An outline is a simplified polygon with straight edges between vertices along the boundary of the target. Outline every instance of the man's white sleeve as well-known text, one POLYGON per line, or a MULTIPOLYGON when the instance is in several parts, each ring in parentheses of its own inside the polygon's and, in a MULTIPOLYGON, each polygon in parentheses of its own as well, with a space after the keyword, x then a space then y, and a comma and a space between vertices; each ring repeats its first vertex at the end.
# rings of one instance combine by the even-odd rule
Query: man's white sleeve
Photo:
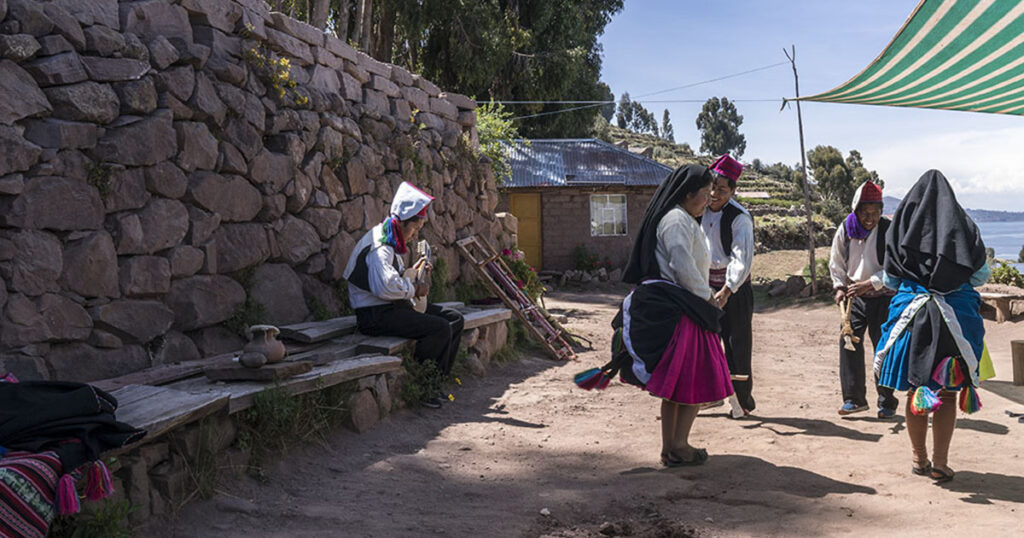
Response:
POLYGON ((368 277, 371 293, 380 299, 389 301, 414 298, 415 286, 409 279, 403 277, 392 265, 392 260, 395 255, 392 246, 383 246, 372 250, 365 256, 368 269, 368 277))
POLYGON ((740 287, 744 284, 751 272, 754 253, 754 238, 752 218, 742 214, 732 222, 733 239, 731 252, 726 274, 726 285, 734 292, 738 291, 740 287))

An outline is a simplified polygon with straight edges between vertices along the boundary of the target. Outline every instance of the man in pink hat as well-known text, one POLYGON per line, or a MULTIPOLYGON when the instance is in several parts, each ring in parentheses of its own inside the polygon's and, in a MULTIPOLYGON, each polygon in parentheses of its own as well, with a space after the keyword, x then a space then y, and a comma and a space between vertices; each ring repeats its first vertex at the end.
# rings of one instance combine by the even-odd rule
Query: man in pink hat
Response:
POLYGON ((710 284, 715 293, 715 302, 726 312, 720 327, 730 374, 747 376, 747 380, 732 382, 735 394, 732 417, 739 418, 750 414, 756 407, 752 393, 752 377, 751 373, 753 294, 750 278, 754 249, 753 218, 734 198, 737 182, 744 166, 726 153, 719 158, 708 168, 715 176, 711 202, 701 220, 702 227, 708 238, 711 254, 710 284))
MULTIPOLYGON (((893 291, 883 287, 885 238, 890 221, 882 216, 883 204, 881 187, 869 181, 857 188, 852 204, 853 210, 838 229, 832 243, 829 267, 837 305, 847 300, 851 301, 849 318, 855 341, 852 350, 846 348, 844 339, 840 337, 840 379, 844 402, 838 412, 845 415, 866 411, 869 407, 866 398, 866 387, 863 338, 866 330, 871 338, 874 348, 878 346, 882 325, 888 318, 888 307, 893 291)), ((878 395, 878 418, 891 418, 895 416, 898 402, 892 389, 875 384, 878 395)))

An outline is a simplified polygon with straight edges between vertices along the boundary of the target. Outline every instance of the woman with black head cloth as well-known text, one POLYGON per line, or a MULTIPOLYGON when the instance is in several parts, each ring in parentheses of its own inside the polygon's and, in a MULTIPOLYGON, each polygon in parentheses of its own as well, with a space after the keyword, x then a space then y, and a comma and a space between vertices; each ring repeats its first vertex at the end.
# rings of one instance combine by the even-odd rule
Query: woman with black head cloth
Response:
POLYGON ((709 282, 710 253, 706 237, 697 221, 710 201, 712 176, 705 166, 687 165, 676 170, 659 186, 646 211, 623 280, 637 285, 626 297, 612 325, 616 329, 612 361, 602 369, 582 373, 577 378, 577 383, 584 388, 602 387, 619 371, 623 380, 641 387, 662 400, 661 409, 662 444, 661 463, 666 466, 700 465, 707 459, 707 451, 689 445, 689 433, 702 403, 720 401, 733 393, 728 367, 719 335, 721 311, 715 305, 709 282))
POLYGON ((890 304, 889 317, 880 339, 883 345, 875 355, 875 369, 880 385, 909 391, 906 415, 907 429, 913 452, 913 474, 929 476, 938 482, 950 481, 955 474, 948 466, 948 452, 955 424, 958 390, 960 407, 966 414, 980 409, 977 393, 979 360, 983 350, 984 325, 980 314, 980 295, 973 289, 988 280, 989 274, 984 245, 977 227, 958 203, 946 178, 934 169, 923 175, 905 197, 896 211, 887 235, 884 265, 887 286, 898 291, 890 304), (929 412, 932 412, 933 460, 929 462, 926 444, 929 412))

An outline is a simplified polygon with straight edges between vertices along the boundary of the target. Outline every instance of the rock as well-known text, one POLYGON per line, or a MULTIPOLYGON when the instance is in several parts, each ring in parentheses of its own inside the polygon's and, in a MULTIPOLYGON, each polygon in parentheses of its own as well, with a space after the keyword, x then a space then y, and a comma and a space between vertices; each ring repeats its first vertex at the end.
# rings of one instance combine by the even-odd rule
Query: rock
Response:
POLYGON ((190 245, 198 247, 202 245, 208 241, 214 232, 221 224, 221 218, 219 214, 215 213, 210 213, 193 206, 188 206, 188 211, 190 223, 190 231, 188 235, 188 240, 190 245))
POLYGON ((140 79, 150 68, 148 63, 128 58, 114 58, 92 57, 87 56, 81 59, 89 76, 94 81, 107 82, 131 81, 140 79))
POLYGON ((447 100, 439 97, 430 98, 430 108, 429 112, 440 117, 452 120, 458 120, 458 108, 453 104, 447 100))
POLYGON ((119 98, 121 107, 120 109, 122 114, 133 114, 146 115, 154 111, 157 106, 157 94, 154 83, 151 77, 147 77, 140 80, 120 83, 114 85, 114 89, 119 98))
POLYGON ((199 72, 196 76, 196 83, 194 91, 191 97, 188 101, 188 105, 194 109, 197 113, 197 119, 204 119, 208 118, 214 121, 217 126, 223 125, 227 112, 227 107, 219 97, 213 84, 209 77, 199 72))
POLYGON ((287 155, 272 152, 264 148, 252 161, 250 165, 250 176, 256 184, 261 186, 265 193, 270 194, 280 192, 286 184, 294 179, 295 169, 291 158, 287 155))
POLYGON ((279 326, 299 323, 305 321, 309 313, 303 293, 302 282, 293 270, 287 264, 271 264, 260 265, 254 273, 250 294, 250 298, 264 305, 266 309, 266 323, 279 326))
POLYGON ((168 159, 177 153, 177 141, 170 114, 162 114, 149 117, 122 127, 109 128, 95 149, 96 157, 104 161, 115 162, 128 166, 144 166, 153 165, 168 159))
POLYGON ((226 142, 219 143, 219 158, 220 168, 218 171, 225 174, 248 174, 248 167, 244 157, 234 146, 226 142))
POLYGON ((24 180, 22 174, 13 174, 1 177, 0 178, 0 195, 17 195, 22 193, 24 189, 24 180))
POLYGON ((297 38, 310 45, 319 46, 325 43, 324 32, 310 25, 292 18, 285 14, 277 12, 270 13, 272 27, 297 38))
POLYGON ((793 275, 789 277, 786 282, 786 294, 792 297, 799 295, 804 289, 806 285, 806 282, 803 277, 793 275))
POLYGON ((161 302, 150 300, 116 300, 110 303, 93 308, 91 314, 96 326, 112 333, 126 342, 139 343, 144 344, 165 333, 171 326, 175 319, 175 313, 161 302))
POLYGON ((601 282, 605 282, 609 280, 609 275, 607 269, 602 267, 597 270, 596 274, 596 278, 601 282))
POLYGON ((244 222, 251 221, 259 212, 262 205, 262 199, 258 190, 254 187, 243 177, 230 175, 224 176, 210 172, 197 172, 192 174, 190 181, 190 196, 200 207, 218 213, 225 222, 244 222))
POLYGON ((416 114, 416 121, 429 129, 433 129, 439 131, 443 131, 445 126, 443 120, 436 115, 425 111, 421 111, 416 114))
POLYGON ((0 344, 8 347, 23 346, 48 340, 51 336, 50 332, 35 303, 26 295, 19 293, 11 293, 8 298, 6 304, 4 323, 0 323, 0 344))
POLYGON ((53 23, 44 11, 42 3, 32 0, 8 0, 8 17, 19 22, 22 32, 38 37, 44 36, 50 33, 53 28, 53 23))
POLYGON ((189 12, 190 20, 194 20, 218 29, 227 33, 233 33, 237 22, 242 17, 242 8, 234 2, 225 2, 221 0, 182 0, 181 6, 189 12))
POLYGON ((313 185, 311 180, 304 173, 297 173, 292 183, 285 187, 284 193, 288 196, 286 206, 288 211, 292 213, 300 213, 307 205, 313 192, 313 185))
POLYGON ((363 433, 373 427, 378 421, 380 417, 379 407, 370 390, 363 390, 357 392, 350 396, 346 406, 351 411, 345 425, 357 433, 363 433))
POLYGON ((46 114, 52 110, 51 105, 30 74, 13 62, 6 60, 0 60, 0 124, 9 124, 21 119, 46 114))
POLYGON ((86 43, 85 48, 86 52, 92 52, 103 57, 108 57, 121 52, 125 47, 125 39, 123 35, 111 28, 100 25, 88 26, 84 31, 84 35, 86 43))
POLYGON ((191 66, 185 65, 172 68, 158 72, 155 76, 155 85, 158 91, 162 92, 166 92, 183 102, 190 100, 195 90, 196 84, 195 70, 191 66))
POLYGON ((478 377, 486 377, 487 371, 485 366, 477 353, 470 353, 464 359, 467 367, 471 374, 478 377))
POLYGON ((478 328, 474 328, 463 332, 461 340, 461 344, 465 349, 469 349, 473 348, 478 341, 480 336, 480 331, 478 328))
POLYGON ((235 310, 245 302, 246 298, 245 290, 239 284, 229 277, 217 275, 204 275, 190 277, 174 281, 165 301, 175 314, 175 328, 186 331, 220 323, 231 317, 235 310))
POLYGON ((205 123, 193 122, 175 122, 174 126, 177 133, 177 140, 180 151, 177 160, 179 167, 185 171, 190 172, 197 169, 204 170, 211 170, 215 168, 218 156, 218 148, 217 141, 210 132, 205 123))
POLYGON ((164 340, 163 345, 158 348, 153 357, 154 365, 177 363, 200 359, 201 357, 200 353, 195 344, 192 340, 183 334, 177 331, 169 331, 164 336, 164 340))
POLYGON ((120 168, 110 173, 110 185, 109 190, 103 198, 106 212, 110 213, 133 209, 143 208, 150 200, 150 196, 146 189, 145 170, 141 168, 132 168, 128 169, 120 168))
POLYGON ((172 163, 166 161, 145 169, 144 175, 146 187, 151 193, 172 199, 178 199, 185 195, 188 187, 188 179, 184 173, 176 166, 172 163))
POLYGON ((243 119, 237 118, 229 118, 221 134, 223 141, 231 144, 240 151, 245 159, 252 160, 263 147, 262 136, 250 123, 243 119))
MULTIPOLYGON (((0 126, 0 176, 5 176, 14 172, 25 171, 32 167, 38 160, 42 152, 39 147, 24 139, 15 127, 0 126)), ((5 220, 0 213, 0 221, 5 220)))
POLYGON ((409 102, 410 106, 417 111, 429 111, 430 97, 422 90, 418 88, 409 86, 405 86, 400 89, 402 97, 409 102))
POLYGON ((48 88, 44 89, 45 95, 53 106, 53 114, 57 117, 71 120, 92 122, 103 124, 111 122, 118 117, 120 105, 118 97, 112 88, 108 85, 89 81, 78 84, 48 88))
POLYGON ((806 298, 811 296, 812 292, 812 289, 810 285, 808 285, 802 289, 798 294, 798 297, 802 298, 806 298))
POLYGON ((139 2, 124 3, 119 6, 120 10, 121 31, 133 33, 144 41, 149 42, 161 36, 164 37, 179 49, 193 42, 192 28, 186 11, 181 7, 162 0, 148 0, 139 2))
POLYGON ((178 60, 180 56, 176 48, 163 36, 158 36, 148 43, 150 62, 157 70, 162 71, 178 60))
POLYGON ((283 53, 297 60, 296 64, 300 66, 313 65, 314 59, 309 45, 290 35, 270 28, 266 28, 267 40, 267 44, 275 50, 283 53))
POLYGON ((64 37, 75 49, 80 50, 84 49, 86 45, 86 38, 80 25, 76 19, 62 7, 57 4, 48 3, 43 5, 43 9, 45 14, 54 25, 53 31, 58 34, 64 37))
POLYGON ((0 213, 0 221, 9 226, 37 229, 68 230, 92 230, 100 228, 103 223, 103 206, 96 189, 82 182, 60 177, 38 176, 26 182, 23 193, 12 202, 8 211, 0 213))
POLYGON ((170 288, 171 274, 170 263, 167 258, 154 256, 131 256, 123 259, 120 265, 120 285, 122 294, 126 297, 138 297, 162 294, 166 294, 170 288))
POLYGON ((347 186, 347 191, 350 197, 353 197, 370 192, 370 184, 367 180, 366 173, 366 169, 360 157, 354 157, 346 163, 344 168, 345 172, 342 178, 343 183, 347 186))
POLYGON ((354 237, 349 234, 339 233, 329 242, 327 257, 328 264, 326 269, 328 277, 331 281, 336 281, 342 278, 343 273, 349 257, 358 237, 354 237))
POLYGON ((24 230, 7 236, 13 247, 16 254, 11 262, 10 278, 7 284, 12 291, 34 296, 59 289, 56 283, 63 265, 60 242, 49 233, 24 230))
POLYGON ((264 262, 271 256, 270 244, 263 225, 251 223, 243 224, 224 224, 213 234, 217 244, 217 267, 220 273, 229 273, 264 262))
POLYGON ((40 57, 51 56, 67 52, 71 52, 75 50, 73 46, 63 36, 57 35, 49 35, 39 39, 40 49, 38 54, 40 57))
POLYGON ((283 220, 283 226, 277 235, 277 241, 281 248, 281 259, 291 265, 297 265, 321 250, 321 245, 317 231, 310 223, 287 214, 283 220))
POLYGON ((299 216, 314 227, 322 240, 328 240, 339 232, 342 218, 342 213, 338 210, 327 208, 310 208, 303 211, 299 216))
POLYGON ((160 198, 153 198, 142 210, 135 214, 120 215, 115 222, 115 242, 118 254, 151 254, 181 243, 189 229, 189 214, 182 202, 160 198))
POLYGON ((170 276, 173 278, 178 278, 191 276, 199 272, 203 266, 204 258, 203 251, 195 247, 184 245, 171 249, 167 256, 170 268, 170 276))
POLYGON ((130 345, 115 349, 101 350, 85 344, 72 343, 70 344, 55 345, 45 359, 51 367, 56 379, 68 381, 86 382, 117 377, 149 367, 149 356, 140 345, 130 345))
POLYGON ((69 13, 83 26, 90 26, 98 24, 114 29, 119 29, 118 10, 118 0, 48 0, 48 2, 63 8, 69 13))
POLYGON ((95 347, 105 349, 119 349, 124 345, 122 340, 116 336, 106 331, 94 329, 90 334, 86 342, 88 344, 95 347))
POLYGON ((245 343, 242 337, 228 329, 220 326, 209 327, 189 333, 190 337, 201 356, 208 357, 230 353, 238 352, 244 347, 245 343))
POLYGON ((95 124, 48 118, 28 120, 24 123, 25 129, 24 135, 25 139, 42 147, 60 149, 69 148, 73 149, 90 148, 96 144, 98 132, 98 128, 95 124))
POLYGON ((72 84, 83 81, 88 79, 88 75, 78 54, 74 52, 66 52, 64 53, 45 57, 23 64, 25 69, 41 87, 72 84))
MULTIPOLYGON (((21 62, 31 57, 41 50, 41 44, 33 36, 26 34, 16 34, 14 35, 0 35, 0 58, 6 58, 17 62, 21 62)), ((31 85, 35 85, 34 80, 31 85)))
POLYGON ((118 262, 113 240, 106 231, 101 230, 91 234, 80 240, 67 243, 64 250, 62 283, 70 291, 86 297, 108 297, 115 298, 120 296, 118 262))
POLYGON ((612 282, 621 282, 622 278, 622 271, 620 268, 616 268, 608 273, 608 280, 612 282))
POLYGON ((787 282, 781 280, 775 279, 768 286, 768 295, 774 298, 779 297, 786 294, 788 289, 787 282))

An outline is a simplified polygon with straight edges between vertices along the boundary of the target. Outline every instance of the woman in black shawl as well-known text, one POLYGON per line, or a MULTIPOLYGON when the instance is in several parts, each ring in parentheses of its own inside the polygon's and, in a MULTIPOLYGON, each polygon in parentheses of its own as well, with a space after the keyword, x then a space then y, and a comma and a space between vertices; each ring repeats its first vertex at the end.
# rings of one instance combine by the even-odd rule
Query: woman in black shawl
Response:
POLYGON ((707 451, 689 445, 689 433, 702 403, 719 401, 733 394, 727 364, 718 334, 721 311, 714 304, 709 282, 710 253, 705 236, 697 220, 702 214, 710 199, 712 176, 705 166, 687 165, 675 170, 659 187, 647 209, 623 280, 637 285, 625 299, 612 327, 617 330, 613 345, 613 361, 603 369, 611 374, 621 371, 623 380, 642 387, 654 396, 661 398, 662 464, 668 466, 698 465, 707 460, 707 451))
POLYGON ((875 360, 875 369, 880 385, 909 392, 906 415, 907 427, 913 450, 913 474, 930 476, 940 482, 951 480, 954 474, 947 464, 948 451, 956 421, 956 395, 960 391, 960 408, 969 414, 980 408, 977 392, 979 359, 982 355, 984 328, 979 312, 980 297, 973 287, 983 284, 989 276, 984 244, 976 225, 957 202, 949 183, 939 171, 931 170, 923 175, 905 197, 896 211, 887 235, 884 265, 887 287, 899 290, 890 303, 889 320, 884 326, 875 360), (929 462, 926 444, 929 412, 932 412, 933 462, 929 462))

